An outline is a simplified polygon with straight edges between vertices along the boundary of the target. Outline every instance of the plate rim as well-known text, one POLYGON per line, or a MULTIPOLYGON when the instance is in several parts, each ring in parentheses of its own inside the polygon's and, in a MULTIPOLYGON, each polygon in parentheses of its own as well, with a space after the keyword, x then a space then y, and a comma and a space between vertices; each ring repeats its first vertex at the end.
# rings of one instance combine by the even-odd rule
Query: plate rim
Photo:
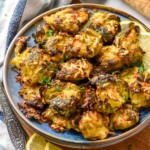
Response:
POLYGON ((16 38, 22 35, 32 26, 36 24, 43 16, 47 15, 52 14, 62 9, 70 7, 71 8, 78 8, 85 7, 94 9, 94 8, 98 9, 105 10, 109 11, 113 13, 117 13, 130 19, 131 20, 136 21, 143 25, 147 31, 150 31, 150 29, 146 26, 140 21, 131 15, 118 9, 110 7, 103 5, 88 3, 84 4, 74 4, 60 7, 53 9, 50 10, 38 16, 33 19, 22 28, 17 34, 12 41, 7 51, 4 61, 2 72, 2 80, 4 88, 5 96, 6 94, 9 103, 15 114, 17 114, 21 119, 24 123, 25 123, 36 132, 41 135, 48 139, 54 143, 65 146, 70 147, 85 149, 86 148, 98 148, 112 145, 122 141, 138 133, 146 127, 150 122, 150 115, 141 123, 125 132, 121 134, 116 136, 109 139, 109 138, 103 140, 91 141, 86 141, 70 140, 65 138, 59 137, 55 135, 48 133, 42 129, 41 129, 35 125, 28 119, 22 114, 18 107, 17 108, 13 102, 13 99, 11 99, 11 96, 8 89, 8 82, 7 78, 8 72, 7 67, 8 69, 9 63, 10 62, 6 61, 10 59, 10 55, 13 53, 13 49, 16 38))

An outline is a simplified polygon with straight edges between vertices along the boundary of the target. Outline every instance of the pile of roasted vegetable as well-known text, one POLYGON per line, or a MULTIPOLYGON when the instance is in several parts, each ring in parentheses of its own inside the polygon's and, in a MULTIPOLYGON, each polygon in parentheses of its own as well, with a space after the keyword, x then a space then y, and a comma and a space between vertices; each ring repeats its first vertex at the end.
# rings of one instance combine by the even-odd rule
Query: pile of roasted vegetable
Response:
POLYGON ((34 119, 40 122, 47 122, 51 128, 58 132, 61 132, 72 129, 82 133, 85 138, 93 140, 103 139, 116 130, 124 130, 132 127, 136 125, 140 118, 139 109, 150 107, 150 73, 144 70, 142 59, 145 53, 139 46, 139 40, 140 28, 132 22, 121 28, 120 23, 120 18, 113 14, 106 12, 101 12, 97 10, 75 9, 67 8, 48 16, 44 16, 45 25, 39 25, 35 34, 34 37, 36 44, 34 47, 28 47, 27 44, 29 37, 24 36, 17 38, 15 45, 15 56, 11 62, 19 72, 16 78, 17 81, 21 83, 22 88, 19 94, 23 97, 24 101, 18 104, 21 110, 27 118, 34 119))

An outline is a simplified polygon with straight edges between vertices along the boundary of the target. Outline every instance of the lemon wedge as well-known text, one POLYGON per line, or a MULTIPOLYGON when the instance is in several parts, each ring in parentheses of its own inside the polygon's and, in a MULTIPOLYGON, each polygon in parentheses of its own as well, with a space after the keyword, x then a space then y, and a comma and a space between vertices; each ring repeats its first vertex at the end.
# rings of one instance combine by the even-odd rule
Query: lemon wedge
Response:
POLYGON ((126 25, 132 22, 136 25, 140 27, 141 32, 147 32, 147 31, 143 25, 138 22, 134 21, 129 21, 125 20, 127 21, 121 21, 120 24, 122 29, 125 25, 126 25))
POLYGON ((139 45, 142 49, 142 50, 146 52, 144 55, 143 60, 144 67, 146 70, 150 69, 150 32, 141 32, 140 35, 139 41, 139 45))
POLYGON ((29 138, 29 140, 27 142, 26 146, 26 150, 62 150, 62 149, 48 142, 46 142, 46 140, 41 136, 35 133, 29 138))
POLYGON ((46 142, 44 138, 39 135, 35 133, 29 138, 29 140, 27 142, 26 146, 26 150, 44 150, 45 147, 47 142, 46 142))
POLYGON ((60 148, 56 146, 51 143, 47 142, 47 143, 44 150, 63 150, 61 149, 60 148))
POLYGON ((132 22, 136 25, 140 27, 140 29, 141 33, 140 31, 139 45, 142 49, 142 50, 146 52, 143 58, 143 62, 145 70, 146 70, 150 69, 150 32, 147 32, 143 25, 138 22, 132 21, 121 21, 121 28, 122 28, 126 25, 132 22))

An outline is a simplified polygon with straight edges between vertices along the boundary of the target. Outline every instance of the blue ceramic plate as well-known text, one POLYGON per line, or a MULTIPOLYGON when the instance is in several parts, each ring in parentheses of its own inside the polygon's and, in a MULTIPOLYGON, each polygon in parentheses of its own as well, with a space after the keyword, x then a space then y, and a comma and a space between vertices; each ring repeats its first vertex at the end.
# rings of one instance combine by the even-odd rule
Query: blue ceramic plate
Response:
MULTIPOLYGON (((35 121, 26 119, 19 109, 17 103, 23 101, 22 97, 19 96, 18 92, 21 88, 20 84, 15 82, 15 78, 16 74, 15 72, 11 70, 11 66, 10 62, 14 56, 14 52, 13 50, 15 41, 17 37, 24 35, 31 36, 31 38, 28 45, 30 46, 34 46, 35 44, 33 39, 31 35, 36 32, 36 27, 40 24, 44 23, 41 18, 45 15, 49 15, 54 13, 58 11, 63 8, 70 7, 75 8, 79 8, 84 7, 90 9, 97 9, 100 11, 107 11, 113 13, 117 15, 122 19, 120 20, 131 20, 136 21, 140 23, 138 20, 131 16, 121 11, 108 7, 100 5, 92 4, 79 4, 77 5, 72 5, 55 9, 47 12, 37 17, 26 25, 16 36, 12 42, 7 52, 6 57, 4 62, 3 77, 3 82, 5 90, 5 92, 12 107, 15 113, 35 132, 36 132, 52 142, 62 145, 81 149, 88 148, 95 148, 107 146, 121 141, 139 132, 140 131, 150 123, 150 108, 149 110, 141 111, 141 115, 139 124, 133 128, 129 130, 125 131, 116 132, 116 134, 112 136, 109 136, 107 139, 95 141, 89 141, 85 139, 84 139, 82 135, 73 131, 67 131, 63 133, 58 133, 53 130, 49 127, 47 123, 42 123, 42 124, 35 121)), ((148 31, 150 30, 149 29, 141 23, 146 29, 148 31)))

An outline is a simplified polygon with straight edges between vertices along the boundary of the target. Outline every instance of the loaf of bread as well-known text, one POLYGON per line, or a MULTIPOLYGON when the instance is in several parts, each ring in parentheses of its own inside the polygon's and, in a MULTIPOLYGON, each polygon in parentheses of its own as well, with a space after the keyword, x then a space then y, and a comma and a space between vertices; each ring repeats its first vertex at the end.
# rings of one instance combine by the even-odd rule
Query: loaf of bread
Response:
POLYGON ((145 16, 150 19, 150 0, 125 0, 126 2, 138 11, 145 16))

